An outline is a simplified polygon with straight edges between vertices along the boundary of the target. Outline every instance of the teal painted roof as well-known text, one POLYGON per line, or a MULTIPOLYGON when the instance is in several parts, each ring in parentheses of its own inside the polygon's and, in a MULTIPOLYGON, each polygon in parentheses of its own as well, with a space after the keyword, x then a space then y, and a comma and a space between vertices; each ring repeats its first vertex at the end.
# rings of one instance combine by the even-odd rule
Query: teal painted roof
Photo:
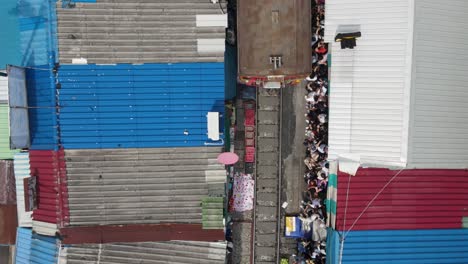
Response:
POLYGON ((19 36, 19 25, 17 12, 16 5, 18 0, 2 0, 0 7, 0 25, 2 25, 2 28, 0 32, 0 42, 2 47, 0 51, 0 69, 5 69, 5 65, 8 64, 19 65, 21 62, 21 58, 19 36))

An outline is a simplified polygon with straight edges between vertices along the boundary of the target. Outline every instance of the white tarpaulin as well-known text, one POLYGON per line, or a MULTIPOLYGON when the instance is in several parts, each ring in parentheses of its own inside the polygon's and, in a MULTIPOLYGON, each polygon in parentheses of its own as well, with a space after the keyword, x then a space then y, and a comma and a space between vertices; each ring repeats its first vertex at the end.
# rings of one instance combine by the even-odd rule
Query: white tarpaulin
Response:
POLYGON ((359 155, 357 154, 346 153, 339 156, 339 170, 346 173, 351 175, 354 176, 361 165, 361 160, 359 155))
POLYGON ((29 148, 30 144, 29 126, 28 109, 25 69, 23 68, 12 66, 8 66, 8 83, 9 105, 10 109, 9 114, 10 136, 10 149, 16 149, 29 148))

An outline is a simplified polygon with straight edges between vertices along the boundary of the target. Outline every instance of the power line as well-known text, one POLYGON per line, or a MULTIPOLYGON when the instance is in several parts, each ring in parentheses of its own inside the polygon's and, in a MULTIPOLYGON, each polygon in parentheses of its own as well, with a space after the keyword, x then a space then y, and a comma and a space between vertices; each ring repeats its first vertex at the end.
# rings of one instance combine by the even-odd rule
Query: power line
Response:
POLYGON ((367 205, 366 207, 355 220, 351 226, 345 234, 344 238, 345 238, 355 225, 357 222, 367 210, 370 206, 377 198, 386 188, 404 169, 400 169, 382 188, 381 189, 373 198, 367 205))
MULTIPOLYGON (((343 226, 343 232, 340 236, 340 242, 339 259, 339 263, 341 264, 343 254, 344 246, 344 242, 346 238, 349 233, 359 220, 364 214, 371 205, 377 198, 392 182, 404 169, 400 169, 380 190, 371 200, 364 209, 354 221, 352 225, 350 227, 345 234, 345 223, 343 226)), ((346 204, 344 218, 344 222, 346 218, 346 213, 348 198, 350 182, 351 178, 348 182, 348 187, 346 200, 346 204)))

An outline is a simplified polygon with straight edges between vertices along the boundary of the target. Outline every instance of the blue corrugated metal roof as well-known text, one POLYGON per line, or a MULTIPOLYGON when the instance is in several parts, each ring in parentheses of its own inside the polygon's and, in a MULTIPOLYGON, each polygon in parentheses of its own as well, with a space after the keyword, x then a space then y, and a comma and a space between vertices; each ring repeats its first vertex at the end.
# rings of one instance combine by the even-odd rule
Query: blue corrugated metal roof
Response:
POLYGON ((28 103, 31 108, 29 110, 29 121, 31 141, 31 145, 30 149, 35 150, 57 150, 58 146, 56 106, 55 82, 53 72, 45 67, 45 70, 35 69, 27 69, 26 73, 26 77, 28 97, 28 103))
POLYGON ((17 231, 16 246, 16 250, 15 263, 18 264, 30 264, 31 245, 32 235, 32 230, 29 228, 18 228, 17 231))
MULTIPOLYGON (((343 260, 342 264, 365 263, 380 264, 380 263, 409 264, 429 264, 456 263, 463 264, 468 263, 468 229, 435 229, 433 230, 397 230, 375 231, 351 231, 346 238, 344 243, 343 260)), ((327 252, 332 252, 333 256, 327 260, 327 263, 332 264, 338 263, 339 243, 336 233, 327 245, 327 252)))
POLYGON ((55 76, 52 70, 57 62, 56 54, 58 49, 57 44, 57 37, 56 0, 22 0, 17 2, 17 7, 20 29, 20 42, 22 58, 21 66, 31 67, 26 72, 27 89, 28 93, 29 114, 31 138, 31 149, 58 149, 55 103, 55 76))
POLYGON ((15 264, 53 264, 57 263, 58 255, 58 251, 59 245, 58 240, 54 237, 49 237, 36 234, 33 234, 31 228, 18 228, 17 231, 16 253, 15 264))
MULTIPOLYGON (((62 145, 67 149, 86 148, 178 147, 191 146, 203 146, 207 140, 207 112, 214 111, 224 114, 224 63, 178 63, 174 64, 151 64, 133 65, 129 64, 107 65, 61 65, 58 76, 61 86, 59 99, 61 108, 59 118, 62 145), (185 129, 189 135, 184 134, 185 129)), ((224 127, 220 125, 220 132, 224 127)))
POLYGON ((56 0, 22 0, 18 2, 17 7, 20 29, 20 42, 22 57, 22 66, 29 66, 50 65, 51 68, 56 61, 56 55, 58 50, 56 37, 57 27, 56 10, 55 6, 56 0))
POLYGON ((53 264, 57 263, 58 247, 59 247, 58 240, 53 237, 49 237, 36 234, 33 234, 32 238, 31 249, 31 263, 36 264, 53 264))

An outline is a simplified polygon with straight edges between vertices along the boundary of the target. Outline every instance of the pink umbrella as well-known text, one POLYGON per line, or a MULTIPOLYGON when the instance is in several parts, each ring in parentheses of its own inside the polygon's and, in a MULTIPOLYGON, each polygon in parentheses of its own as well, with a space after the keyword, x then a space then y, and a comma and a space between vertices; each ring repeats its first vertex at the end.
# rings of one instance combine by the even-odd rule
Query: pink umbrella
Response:
POLYGON ((236 163, 239 159, 238 155, 234 153, 228 152, 224 152, 219 155, 217 159, 219 163, 221 163, 225 165, 231 165, 236 163))

